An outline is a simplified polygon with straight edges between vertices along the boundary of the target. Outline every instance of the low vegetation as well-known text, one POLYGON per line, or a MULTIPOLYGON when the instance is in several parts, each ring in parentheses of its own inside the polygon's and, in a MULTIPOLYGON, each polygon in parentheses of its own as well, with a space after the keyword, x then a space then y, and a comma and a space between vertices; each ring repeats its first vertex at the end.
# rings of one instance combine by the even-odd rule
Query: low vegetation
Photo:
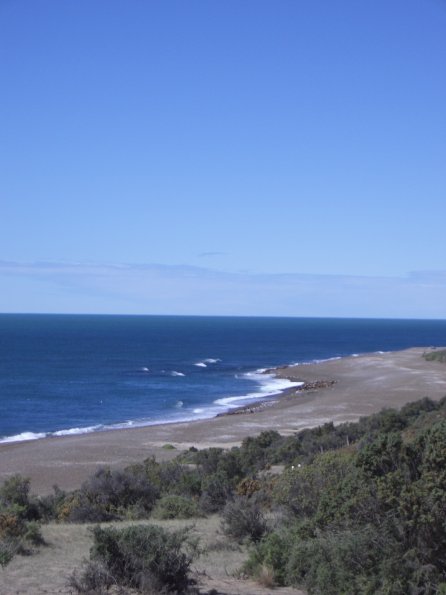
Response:
POLYGON ((437 361, 442 363, 446 363, 446 350, 433 350, 433 351, 423 354, 424 359, 427 361, 437 361))
POLYGON ((121 529, 94 527, 93 532, 93 544, 89 560, 80 571, 73 573, 69 580, 69 584, 77 593, 87 593, 96 592, 114 585, 132 588, 145 593, 185 593, 190 585, 189 570, 197 545, 191 541, 187 530, 168 532, 156 525, 137 525, 121 529))
POLYGON ((234 547, 250 545, 250 556, 242 571, 268 585, 289 585, 307 589, 311 593, 446 594, 446 398, 437 403, 426 398, 397 410, 388 409, 353 423, 325 425, 285 437, 272 430, 245 440, 238 449, 191 449, 170 462, 159 463, 152 458, 118 472, 103 467, 72 494, 56 489, 53 495, 38 499, 29 495, 29 481, 16 476, 7 481, 0 490, 0 564, 5 565, 20 548, 30 548, 39 542, 39 523, 67 521, 73 523, 149 519, 153 523, 121 528, 102 526, 94 529, 90 560, 70 577, 71 588, 79 593, 106 592, 111 586, 150 593, 184 593, 190 590, 190 564, 198 549, 187 532, 169 532, 156 526, 157 519, 190 519, 219 514, 223 538, 233 540, 234 547), (277 464, 283 472, 272 472, 277 464))
POLYGON ((29 496, 30 481, 17 475, 7 480, 0 489, 0 566, 6 566, 16 553, 30 553, 33 547, 43 544, 43 540, 37 520, 40 518, 39 501, 29 496))

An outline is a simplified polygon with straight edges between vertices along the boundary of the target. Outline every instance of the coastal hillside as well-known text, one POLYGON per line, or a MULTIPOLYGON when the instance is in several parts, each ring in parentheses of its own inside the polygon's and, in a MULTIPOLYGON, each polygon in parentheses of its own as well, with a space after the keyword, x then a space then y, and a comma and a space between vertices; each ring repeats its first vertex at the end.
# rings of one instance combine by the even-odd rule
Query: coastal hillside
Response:
POLYGON ((193 447, 167 463, 150 458, 119 471, 102 468, 71 493, 57 489, 49 496, 36 497, 30 494, 29 481, 19 476, 8 479, 0 489, 0 560, 3 567, 0 579, 13 592, 21 592, 19 585, 30 576, 39 576, 39 564, 47 562, 48 547, 58 549, 62 532, 68 541, 76 533, 83 544, 81 550, 64 548, 64 582, 57 592, 75 593, 112 592, 118 585, 124 592, 163 593, 261 593, 277 587, 287 593, 359 593, 431 594, 446 592, 446 398, 436 402, 427 398, 405 405, 401 410, 388 409, 355 422, 336 425, 329 423, 285 437, 271 430, 243 441, 241 447, 197 449, 193 447), (224 575, 217 560, 226 560, 224 575))

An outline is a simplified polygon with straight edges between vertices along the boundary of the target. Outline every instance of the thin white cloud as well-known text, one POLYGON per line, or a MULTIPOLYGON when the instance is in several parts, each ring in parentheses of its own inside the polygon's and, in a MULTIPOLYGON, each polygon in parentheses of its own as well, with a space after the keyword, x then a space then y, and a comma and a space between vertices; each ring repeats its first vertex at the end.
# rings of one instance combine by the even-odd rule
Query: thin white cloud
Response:
POLYGON ((416 318, 442 318, 446 316, 446 271, 427 271, 413 272, 401 277, 375 277, 330 275, 229 273, 207 268, 184 265, 136 264, 115 264, 38 262, 34 263, 0 262, 0 311, 7 312, 19 311, 125 313, 313 316, 358 316, 416 318))

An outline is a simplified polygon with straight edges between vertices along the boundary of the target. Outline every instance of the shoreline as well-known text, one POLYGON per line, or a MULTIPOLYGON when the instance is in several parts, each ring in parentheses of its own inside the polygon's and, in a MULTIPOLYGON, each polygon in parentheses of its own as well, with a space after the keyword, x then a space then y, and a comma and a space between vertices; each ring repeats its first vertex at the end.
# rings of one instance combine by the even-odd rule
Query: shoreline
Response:
POLYGON ((0 438, 0 448, 4 445, 35 441, 52 438, 57 438, 114 431, 131 430, 156 426, 183 423, 190 423, 207 420, 222 416, 229 415, 240 410, 248 410, 275 400, 298 384, 293 379, 281 378, 274 373, 283 366, 278 366, 277 368, 263 369, 258 369, 248 373, 247 376, 257 376, 263 380, 258 380, 259 385, 257 391, 246 395, 219 398, 201 410, 202 417, 196 415, 180 417, 173 416, 158 420, 134 420, 113 422, 106 425, 100 424, 82 427, 83 426, 49 431, 24 431, 20 433, 0 438), (267 384, 269 392, 265 392, 265 383, 268 379, 276 382, 281 387, 272 387, 267 384), (245 405, 230 405, 229 402, 245 401, 245 405), (219 404, 220 412, 215 412, 214 404, 219 404), (227 401, 224 406, 220 401, 227 401))
POLYGON ((437 401, 446 395, 446 365, 435 361, 427 361, 421 356, 431 348, 418 347, 400 351, 349 356, 320 362, 280 367, 268 371, 277 377, 295 382, 303 382, 303 386, 293 386, 276 395, 260 399, 211 418, 62 436, 53 436, 27 441, 0 443, 0 482, 16 473, 31 478, 31 491, 40 494, 50 493, 54 484, 65 490, 75 489, 100 466, 121 467, 154 455, 158 460, 168 460, 192 446, 203 448, 213 446, 227 448, 239 445, 246 436, 254 436, 267 429, 274 429, 285 435, 331 421, 338 423, 353 421, 387 407, 399 408, 404 404, 427 396, 437 401), (163 448, 167 443, 175 448, 163 448))

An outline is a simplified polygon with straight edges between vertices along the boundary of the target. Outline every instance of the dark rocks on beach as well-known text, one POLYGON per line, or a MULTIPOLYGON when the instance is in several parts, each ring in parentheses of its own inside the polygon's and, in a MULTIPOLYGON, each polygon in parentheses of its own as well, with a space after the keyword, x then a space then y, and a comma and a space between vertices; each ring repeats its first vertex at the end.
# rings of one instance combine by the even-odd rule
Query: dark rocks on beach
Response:
POLYGON ((249 413, 256 413, 262 411, 276 402, 275 400, 267 400, 269 401, 258 402, 248 405, 238 407, 219 414, 215 417, 222 417, 228 415, 233 415, 249 413))
POLYGON ((296 388, 296 392, 303 391, 316 390, 333 386, 338 381, 334 380, 317 380, 315 381, 310 382, 306 382, 301 386, 296 388))

